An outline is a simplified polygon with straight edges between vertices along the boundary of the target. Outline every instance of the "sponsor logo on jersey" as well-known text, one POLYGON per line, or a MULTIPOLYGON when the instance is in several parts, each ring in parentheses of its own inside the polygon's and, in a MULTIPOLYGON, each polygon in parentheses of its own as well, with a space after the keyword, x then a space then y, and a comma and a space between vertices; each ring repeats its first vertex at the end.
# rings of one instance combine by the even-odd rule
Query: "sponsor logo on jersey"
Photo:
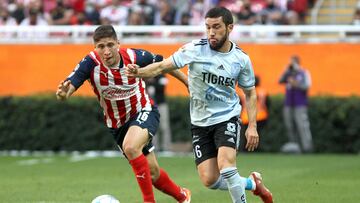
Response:
POLYGON ((212 87, 211 87, 206 91, 205 98, 206 100, 211 101, 216 101, 227 102, 229 99, 229 95, 224 95, 224 92, 220 92, 220 91, 212 87))
POLYGON ((115 87, 108 87, 105 89, 101 91, 103 92, 101 92, 104 98, 110 100, 121 100, 126 99, 136 94, 136 87, 134 87, 127 89, 123 89, 115 87))

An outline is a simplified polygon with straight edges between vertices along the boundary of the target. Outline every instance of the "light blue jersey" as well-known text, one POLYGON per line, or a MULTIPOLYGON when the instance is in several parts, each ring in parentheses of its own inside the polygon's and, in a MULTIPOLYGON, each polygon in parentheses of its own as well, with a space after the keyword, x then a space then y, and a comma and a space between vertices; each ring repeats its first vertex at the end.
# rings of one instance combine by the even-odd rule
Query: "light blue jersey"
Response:
POLYGON ((250 59, 235 43, 232 43, 232 49, 227 53, 218 52, 211 49, 206 38, 192 42, 185 45, 172 55, 172 60, 176 67, 181 68, 188 65, 188 77, 190 96, 190 104, 191 124, 198 126, 209 126, 226 121, 235 116, 239 117, 241 111, 241 107, 238 96, 235 89, 237 83, 242 89, 250 89, 254 87, 255 83, 254 73, 250 59))

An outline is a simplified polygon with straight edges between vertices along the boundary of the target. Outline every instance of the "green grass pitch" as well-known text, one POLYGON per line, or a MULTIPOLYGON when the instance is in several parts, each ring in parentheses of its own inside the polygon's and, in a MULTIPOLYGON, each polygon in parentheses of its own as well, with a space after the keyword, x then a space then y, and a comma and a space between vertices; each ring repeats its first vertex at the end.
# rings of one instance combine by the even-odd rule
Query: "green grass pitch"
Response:
MULTIPOLYGON (((7 203, 90 203, 93 198, 102 194, 111 194, 118 198, 121 203, 141 203, 141 195, 134 177, 126 159, 121 157, 108 158, 104 157, 91 158, 80 161, 72 162, 71 156, 28 156, 22 157, 0 156, 0 203, 7 203)), ((256 170, 262 173, 265 184, 271 189, 276 203, 325 203, 329 202, 340 203, 356 203, 360 202, 360 155, 306 155, 254 154, 247 153, 238 155, 237 165, 242 176, 247 176, 251 171, 256 170)), ((159 157, 159 164, 166 169, 171 177, 179 184, 192 190, 192 203, 231 203, 228 192, 210 190, 201 185, 192 157, 159 157)), ((176 201, 160 192, 154 191, 158 203, 170 203, 176 201)), ((249 203, 262 203, 248 191, 247 198, 249 203)))

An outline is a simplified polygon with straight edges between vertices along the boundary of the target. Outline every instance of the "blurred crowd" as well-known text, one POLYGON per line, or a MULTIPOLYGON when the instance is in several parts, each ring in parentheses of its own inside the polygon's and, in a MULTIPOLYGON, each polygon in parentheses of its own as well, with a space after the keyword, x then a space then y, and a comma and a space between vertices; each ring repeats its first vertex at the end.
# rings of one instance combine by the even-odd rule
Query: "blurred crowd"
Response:
POLYGON ((357 8, 355 10, 354 17, 353 15, 353 20, 352 24, 356 25, 360 25, 360 1, 358 1, 357 8))
POLYGON ((230 9, 233 13, 237 24, 251 25, 256 24, 292 24, 305 24, 305 16, 316 0, 0 0, 0 25, 98 25, 102 24, 123 25, 198 25, 203 24, 205 14, 208 9, 214 6, 224 6, 230 9))

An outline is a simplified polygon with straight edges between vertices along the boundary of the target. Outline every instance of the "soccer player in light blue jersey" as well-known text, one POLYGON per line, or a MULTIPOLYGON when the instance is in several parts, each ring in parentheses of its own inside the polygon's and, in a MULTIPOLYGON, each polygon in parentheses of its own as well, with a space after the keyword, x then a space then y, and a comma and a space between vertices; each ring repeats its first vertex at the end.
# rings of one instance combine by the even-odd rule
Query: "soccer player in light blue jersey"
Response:
POLYGON ((188 84, 190 95, 190 109, 193 150, 195 155, 195 160, 200 178, 203 184, 211 189, 229 190, 233 203, 246 203, 245 189, 252 190, 254 194, 260 197, 264 203, 273 203, 273 198, 269 190, 264 186, 260 173, 252 172, 249 178, 241 177, 238 172, 236 165, 236 152, 239 145, 239 134, 240 130, 239 119, 241 108, 235 89, 237 83, 242 88, 246 96, 246 104, 249 120, 248 127, 245 134, 247 141, 246 147, 249 151, 253 151, 258 147, 259 137, 256 127, 256 95, 254 74, 250 59, 237 45, 229 40, 229 34, 233 28, 233 20, 231 12, 227 9, 222 7, 216 7, 209 10, 205 17, 207 39, 196 40, 183 46, 170 57, 159 63, 154 63, 142 68, 134 64, 129 64, 126 69, 126 74, 130 77, 153 77, 157 75, 181 68, 188 65, 188 84))

